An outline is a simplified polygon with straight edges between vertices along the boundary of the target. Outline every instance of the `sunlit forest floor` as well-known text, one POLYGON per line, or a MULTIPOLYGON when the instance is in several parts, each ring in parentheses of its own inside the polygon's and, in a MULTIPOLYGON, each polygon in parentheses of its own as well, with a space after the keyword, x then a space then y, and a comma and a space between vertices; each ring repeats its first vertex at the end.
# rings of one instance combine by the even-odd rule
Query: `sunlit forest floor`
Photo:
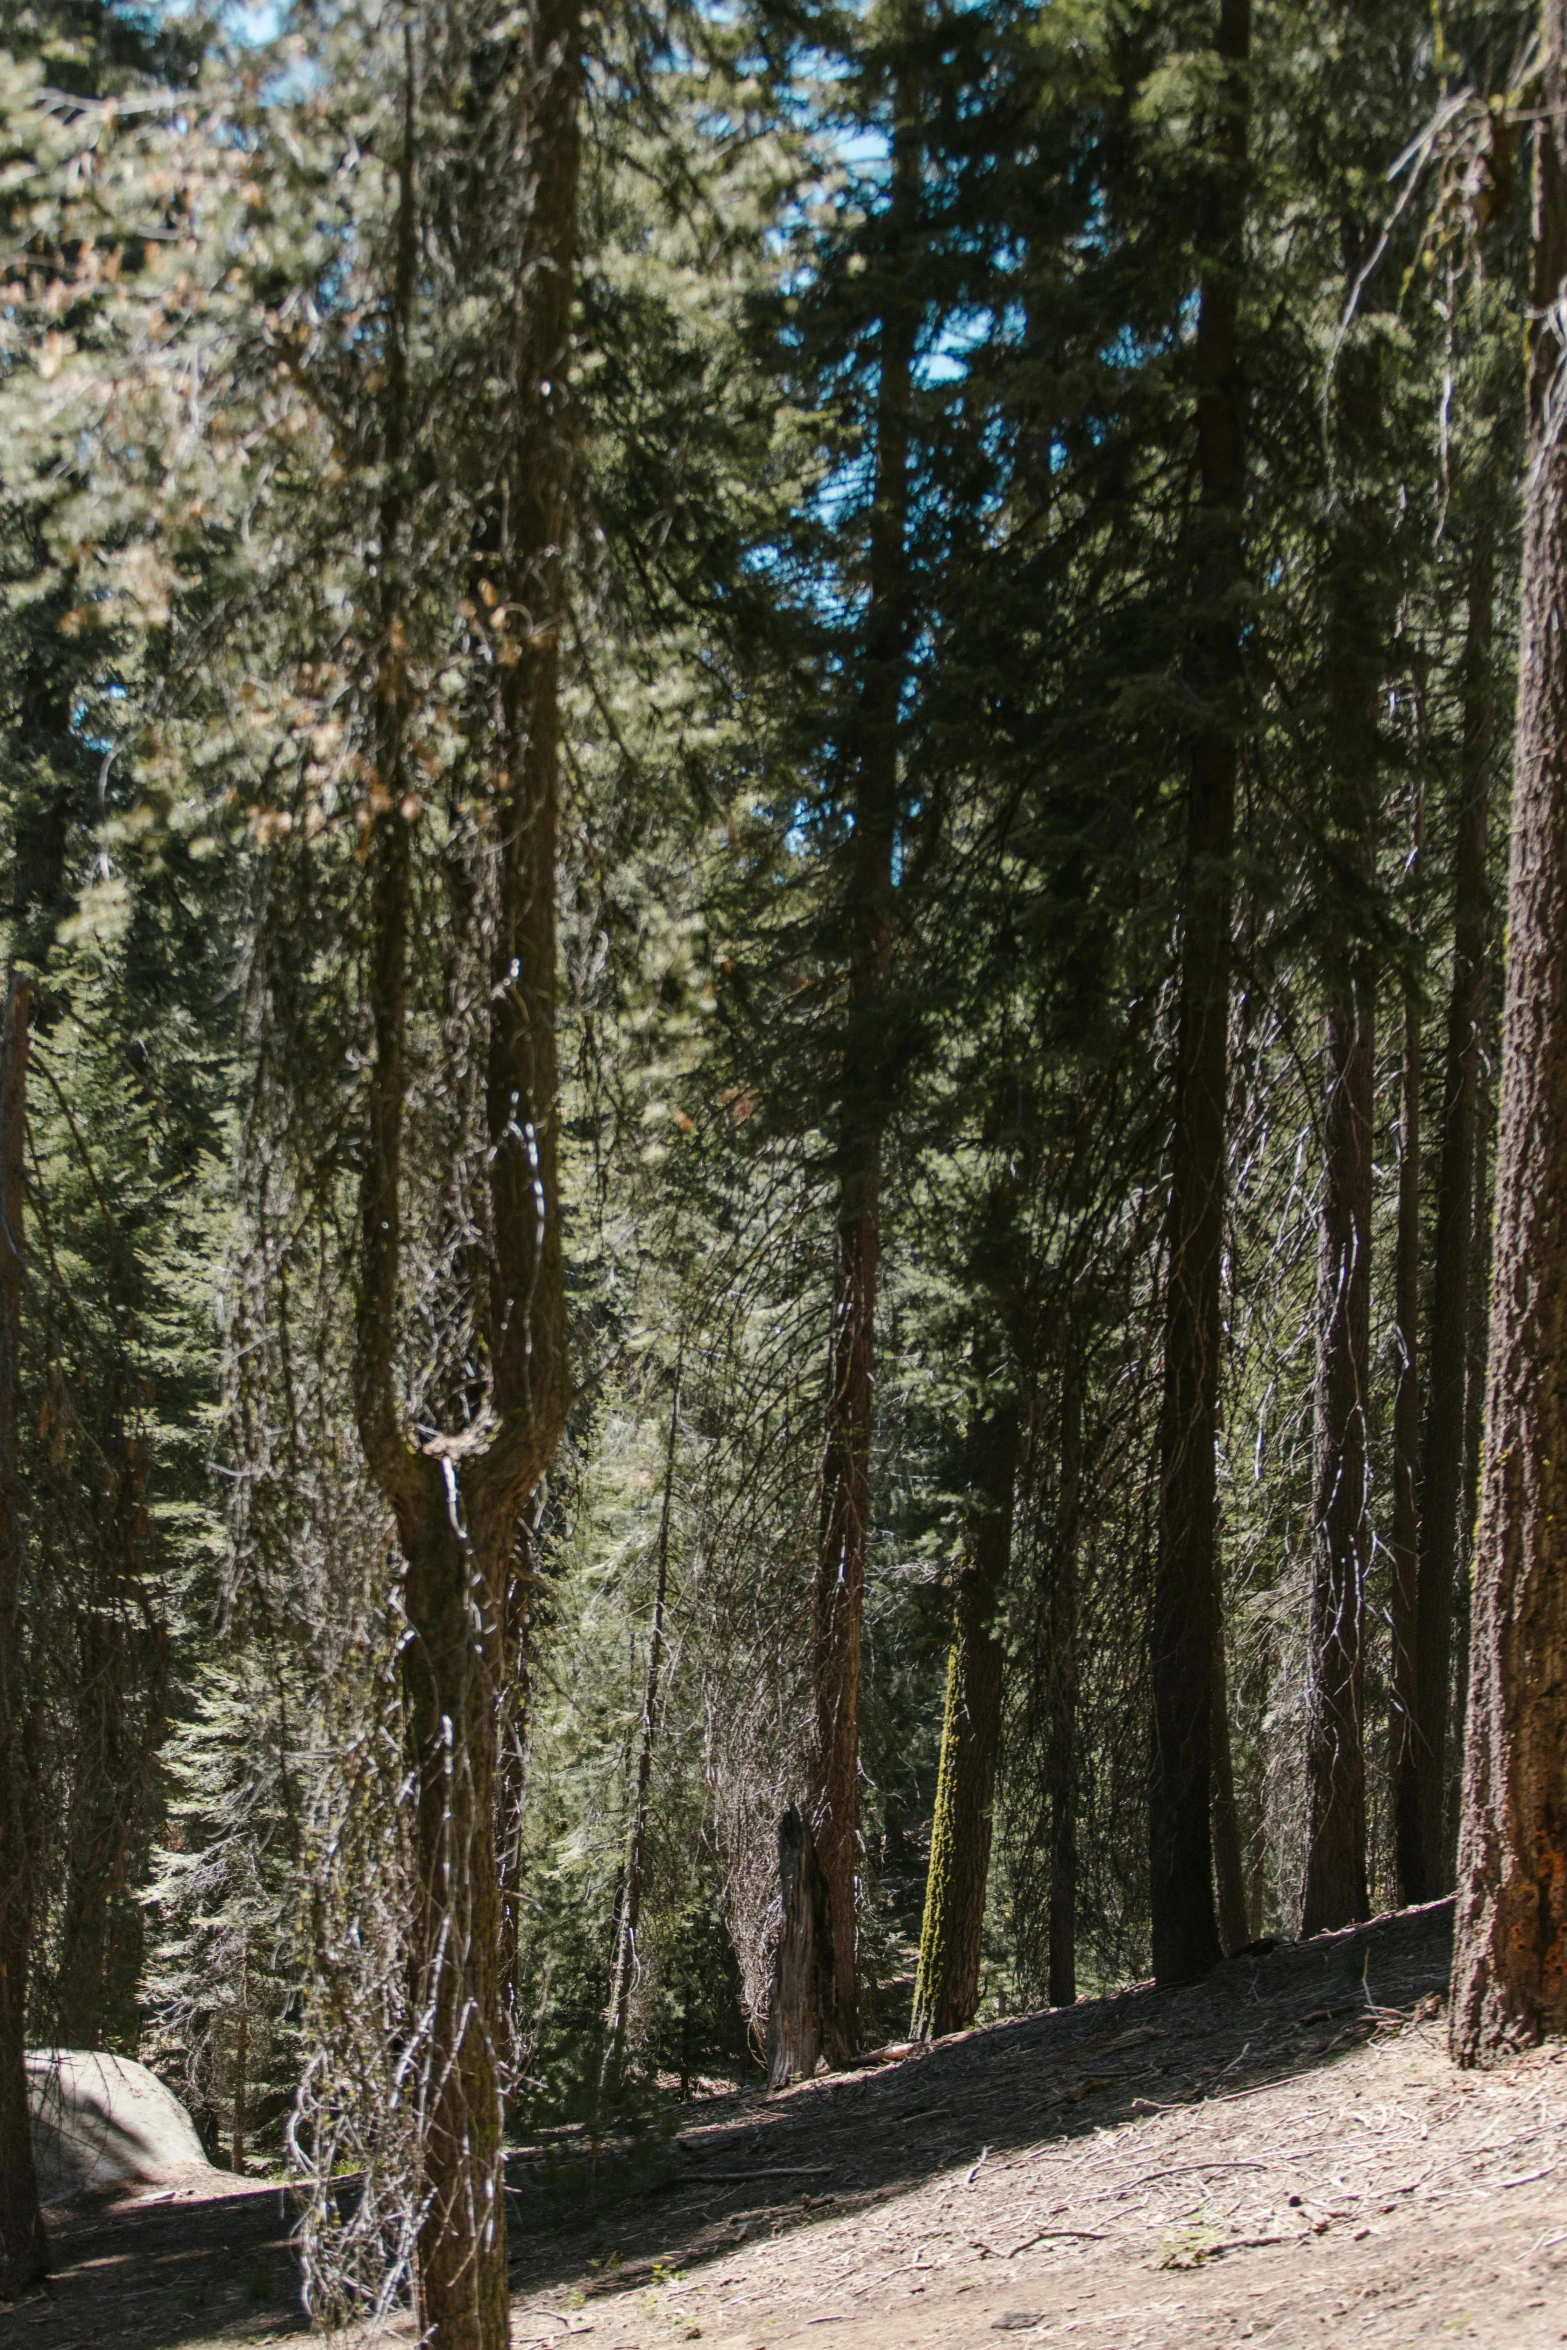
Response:
MULTIPOLYGON (((972 2033, 771 2099, 748 2093, 694 2102, 680 2111, 678 2136, 599 2155, 563 2139, 520 2152, 515 2165, 513 2338, 520 2350, 585 2335, 592 2350, 648 2350, 699 2339, 707 2350, 863 2350, 871 2344, 937 2350, 999 2331, 1103 2350, 1478 2340, 1526 2349, 1567 2341, 1567 2047, 1534 2052, 1499 2073, 1461 2076, 1446 2059, 1440 2003, 1449 1963, 1450 1905, 1438 1905, 1309 1943, 1244 1956, 1185 1992, 1144 1989, 972 2033)), ((214 2350, 296 2331, 286 2196, 236 2181, 229 2195, 82 2214, 60 2226, 53 2291, 0 2319, 0 2343, 38 2350, 214 2350)))

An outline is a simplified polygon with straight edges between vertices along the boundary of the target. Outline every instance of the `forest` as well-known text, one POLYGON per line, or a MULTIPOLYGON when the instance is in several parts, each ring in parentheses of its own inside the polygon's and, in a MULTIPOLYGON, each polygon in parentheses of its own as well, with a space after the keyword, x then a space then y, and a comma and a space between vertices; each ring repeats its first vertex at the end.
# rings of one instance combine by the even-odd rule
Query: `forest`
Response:
POLYGON ((633 2142, 694 2095, 792 2080, 1135 1983, 1194 1984, 1230 1955, 1457 1895, 1451 2053, 1466 2068, 1567 2029, 1567 693, 1567 0, 288 0, 227 8, 5 0, 0 48, 0 2295, 32 2286, 49 2260, 28 2136, 28 2049, 118 2051, 172 2086, 219 2165, 295 2181, 307 2310, 322 2325, 407 2306, 441 2350, 506 2344, 506 2149, 556 2126, 633 2142))

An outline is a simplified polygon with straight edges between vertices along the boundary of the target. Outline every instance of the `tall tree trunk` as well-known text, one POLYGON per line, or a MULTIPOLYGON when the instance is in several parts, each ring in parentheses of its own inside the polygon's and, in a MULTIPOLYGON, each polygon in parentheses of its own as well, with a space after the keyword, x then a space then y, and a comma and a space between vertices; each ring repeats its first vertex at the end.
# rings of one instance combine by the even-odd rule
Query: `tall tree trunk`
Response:
POLYGON ((1020 1423, 1016 1399, 977 1402, 967 1453, 968 1513, 956 1592, 941 1748, 911 2032, 914 2039, 930 2039, 968 2027, 977 2009, 1001 1722, 1003 1650, 997 1622, 1009 1570, 1020 1423))
POLYGON ((30 990, 27 980, 10 976, 0 1043, 0 1385, 0 2299, 15 2297, 37 2283, 47 2272, 47 2248, 40 2214, 31 2140, 25 2055, 27 1991, 33 1927, 32 1780, 25 1749, 24 1686, 24 1559, 18 1438, 20 1425, 20 1340, 24 1223, 24 1183, 30 990))
POLYGON ((1460 1543, 1454 1617, 1454 1718, 1449 1746, 1456 1745, 1459 1768, 1449 1770, 1445 1852, 1457 1853, 1461 1802, 1472 1590, 1478 1529, 1480 1475, 1483 1453, 1491 1261, 1491 1197, 1489 1151, 1492 1122, 1491 1066, 1498 1039, 1491 1034, 1499 1008, 1491 1002, 1489 984, 1483 1024, 1487 1032, 1486 1057, 1482 1063, 1475 1166, 1474 1239, 1471 1268, 1463 1481, 1460 1508, 1460 1543), (1463 1659, 1464 1671, 1456 1670, 1457 1659, 1463 1659))
MULTIPOLYGON (((1326 665, 1328 813, 1332 857, 1323 886, 1323 1167, 1317 1280, 1312 1583, 1307 1671, 1305 1862, 1302 1889, 1302 1934, 1338 1927, 1367 1916, 1364 1702, 1365 1589, 1369 1560, 1370 1249, 1373 1181, 1375 962, 1366 907, 1375 884, 1380 756, 1377 715, 1389 614, 1376 556, 1383 517, 1367 483, 1352 480, 1338 503, 1326 569, 1326 665)), ((1334 381, 1345 463, 1352 475, 1368 471, 1382 407, 1379 352, 1351 343, 1341 355, 1334 381)), ((1348 222, 1344 239, 1352 277, 1360 231, 1348 222)))
POLYGON ((911 283, 910 248, 918 214, 920 135, 907 79, 896 89, 892 187, 887 224, 888 294, 881 321, 864 669, 856 713, 853 812, 844 914, 847 949, 847 1009, 836 1144, 837 1226, 814 1607, 813 1662, 815 1736, 809 1809, 830 1924, 832 1978, 824 2025, 826 2054, 835 2065, 849 2062, 857 2045, 856 1906, 859 1852, 859 1697, 880 1228, 881 1165, 888 1108, 884 1025, 893 948, 894 863, 898 813, 898 718, 908 654, 906 559, 912 370, 921 294, 911 283))
MULTIPOLYGON (((1368 1916, 1364 1724, 1364 1609, 1369 1550, 1370 1251, 1373 1174, 1375 974, 1369 945, 1357 929, 1353 898, 1370 890, 1374 864, 1378 615, 1365 588, 1365 530, 1352 519, 1341 532, 1329 594, 1329 706, 1332 729, 1332 816, 1347 877, 1330 876, 1324 1031, 1323 1169, 1317 1270, 1312 1585, 1308 1642, 1305 1853, 1301 1903, 1302 1935, 1343 1926, 1368 1916)), ((1341 364, 1353 376, 1344 403, 1353 429, 1362 429, 1372 396, 1372 369, 1351 352, 1341 364)))
POLYGON ((1082 1486, 1082 1368, 1076 1327, 1068 1317, 1062 1391, 1060 1464, 1053 1569, 1047 1619, 1049 1666, 1046 1771, 1050 1804, 1050 1861, 1047 1993, 1051 2006, 1070 2006, 1076 1998, 1077 1820, 1078 1788, 1077 1721, 1077 1625, 1082 1486))
POLYGON ((600 2094, 613 2093, 623 2068, 631 1999, 638 1968, 638 1947, 647 1829, 667 1597, 669 1542, 680 1401, 681 1361, 677 1360, 667 1437, 665 1469, 656 1555, 655 1589, 638 1742, 637 1773, 616 1932, 606 2039, 600 2074, 600 2094))
POLYGON ((1567 2031, 1567 1392, 1567 1226, 1561 1207, 1567 1188, 1567 453, 1560 436, 1561 305, 1567 292, 1567 0, 1542 0, 1543 110, 1538 130, 1521 623, 1486 1431, 1479 1546, 1473 1588, 1471 1655, 1450 2032, 1453 2054, 1464 2065, 1496 2061, 1520 2044, 1567 2031))
POLYGON ((1300 1933, 1313 1934, 1367 1917, 1363 1719, 1365 1575, 1369 1540, 1368 1498, 1369 1266, 1374 1084, 1371 982, 1363 967, 1353 974, 1347 994, 1330 1006, 1325 1025, 1325 1161, 1318 1268, 1313 1554, 1306 1768, 1306 1856, 1300 1933))
POLYGON ((499 871, 486 1078, 491 1231, 487 1305, 492 1427, 477 1445, 470 1431, 411 1443, 395 1393, 401 1235, 401 1174, 414 820, 403 760, 407 694, 403 668, 407 363, 417 242, 412 32, 409 28, 397 263, 390 328, 376 753, 382 800, 371 843, 371 994, 374 1035, 367 1144, 360 1190, 355 1405, 366 1462, 392 1508, 406 1567, 404 1602, 410 1632, 400 1654, 415 1802, 415 1972, 428 2034, 417 2279, 420 2321, 441 2350, 503 2350, 509 2336, 501 2130, 506 2048, 497 1816, 499 1680, 505 1666, 507 1609, 523 1515, 559 1438, 569 1399, 557 1171, 556 969, 557 677, 569 463, 565 417, 578 162, 579 14, 574 0, 556 0, 532 19, 533 73, 527 150, 535 184, 527 250, 518 267, 508 375, 514 405, 496 546, 485 554, 506 609, 530 616, 529 636, 498 669, 492 814, 499 871))
MULTIPOLYGON (((1421 1241, 1420 1159, 1421 1003, 1412 977, 1405 985, 1400 1080, 1395 1306, 1398 1359, 1394 1406, 1389 1760, 1395 1883, 1400 1904, 1419 1899, 1416 1788, 1416 1686, 1415 1669, 1420 1509, 1420 1378, 1418 1341, 1421 1241)), ((1421 803, 1417 796, 1412 852, 1417 893, 1423 852, 1421 803)), ((1411 918, 1412 944, 1417 936, 1417 923, 1411 918)))
POLYGON ((1428 1347, 1429 1381, 1422 1459, 1422 1515, 1416 1634, 1415 1804, 1418 1842, 1414 1868, 1400 1890, 1406 1900, 1431 1900, 1447 1889, 1448 1853, 1444 1826, 1448 1775, 1452 1619, 1460 1540, 1471 1277, 1476 1232, 1475 1197, 1488 930, 1487 848, 1494 713, 1491 671, 1494 589, 1490 544, 1480 546, 1469 580, 1464 695, 1464 756, 1456 847, 1453 969, 1448 1011, 1435 1255, 1428 1347))
POLYGON ((1186 901, 1182 929, 1160 1456, 1160 1526, 1149 1634, 1154 1716, 1149 1830, 1154 1973, 1161 1984, 1192 1980, 1219 1958, 1211 1844, 1212 1678, 1218 1571, 1216 1459, 1222 1248, 1225 1210, 1233 853, 1238 724, 1244 687, 1235 591, 1244 578, 1245 444, 1237 330, 1244 226, 1250 0, 1221 0, 1217 43, 1223 106, 1208 196, 1196 346, 1200 505, 1191 676, 1206 709, 1188 744, 1186 901))
MULTIPOLYGON (((1482 1064, 1479 1087, 1478 1127, 1474 1166, 1473 1241, 1467 1314, 1468 1350, 1464 1423, 1464 1459, 1460 1514, 1460 1575, 1471 1575, 1477 1542, 1483 1450, 1493 1242, 1492 1229, 1493 1192, 1490 1148, 1494 1127, 1494 1102, 1490 1062, 1482 1064)), ((1487 1016, 1484 1025, 1492 1031, 1487 1050, 1494 1054, 1500 1039, 1493 1033, 1499 1022, 1487 1016)), ((1493 1003, 1488 1008, 1493 1015, 1501 1008, 1493 1003)))

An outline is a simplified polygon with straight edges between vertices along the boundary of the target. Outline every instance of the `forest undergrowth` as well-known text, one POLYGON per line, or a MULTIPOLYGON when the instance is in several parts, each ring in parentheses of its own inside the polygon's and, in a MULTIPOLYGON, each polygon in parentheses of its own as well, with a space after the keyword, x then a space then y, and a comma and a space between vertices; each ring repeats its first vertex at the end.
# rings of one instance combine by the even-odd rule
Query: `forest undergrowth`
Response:
MULTIPOLYGON (((222 2247, 259 2229, 253 2328, 287 2275, 321 2331, 412 2324, 426 2350, 504 2350, 511 2306, 616 2350, 704 2295, 694 2326, 855 2326, 967 2304, 1044 2338, 1077 2274, 1203 2299, 1248 2264, 1375 2261, 1380 2232, 1470 2221, 1467 2118, 1533 2095, 1526 2049, 1567 2031, 1567 0, 1562 0, 10 0, 0 23, 0 2290, 20 2329, 197 2328, 251 2288, 222 2247), (158 2071, 235 2189, 121 2214, 40 2212, 29 2099, 48 2050, 102 2051, 158 2071), (1311 2221, 1373 2081, 1393 2082, 1437 2151, 1404 2196, 1398 2121, 1311 2221), (1209 2141, 1276 2103, 1315 2186, 1209 2141), (1149 2191, 1082 2185, 1126 2160, 1149 2191)), ((1549 2086, 1505 2198, 1549 2197, 1549 2086)))
MULTIPOLYGON (((1204 1986, 1162 1994, 1149 1986, 967 2033, 782 2092, 715 2095, 680 2106, 651 2145, 590 2151, 578 2133, 556 2133, 514 2155, 511 2340, 521 2350, 581 2336, 597 2350, 650 2350, 693 2339, 728 2350, 821 2343, 951 2345, 997 2330, 1119 2350, 1234 2350, 1235 2345, 1478 2340, 1530 2350, 1567 2339, 1567 2051, 1549 2047, 1482 2077, 1454 2075, 1443 2051, 1452 1905, 1445 1902, 1316 1941, 1241 1955, 1204 1986)), ((132 2350, 219 2350, 299 2332, 290 2195, 271 2185, 206 2181, 72 2215, 51 2294, 0 2317, 0 2343, 46 2350, 103 2338, 132 2350)), ((395 2318, 379 2338, 405 2339, 411 2321, 395 2318)))

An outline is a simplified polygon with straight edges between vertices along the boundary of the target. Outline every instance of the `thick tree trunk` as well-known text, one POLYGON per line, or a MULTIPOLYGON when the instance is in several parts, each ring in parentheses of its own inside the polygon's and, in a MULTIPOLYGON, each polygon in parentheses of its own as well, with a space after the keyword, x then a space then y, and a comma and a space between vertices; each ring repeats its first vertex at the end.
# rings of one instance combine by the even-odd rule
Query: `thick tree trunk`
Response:
POLYGON ((472 1544, 459 1533, 439 1472, 401 1497, 397 1520, 406 1564, 405 1603, 411 1635, 401 1652, 409 1751, 416 1777, 416 1850, 420 1874, 415 1926, 419 2006, 427 2020, 422 2186, 430 2201, 419 2235, 419 2319, 443 2350, 503 2350, 509 2336, 501 2143, 503 2078, 499 1873, 495 1840, 496 1762, 492 1590, 472 1544))
POLYGON ((1567 1390, 1561 1371, 1567 1356, 1567 754, 1567 452, 1560 438, 1561 306, 1567 291, 1567 0, 1543 0, 1544 104, 1538 139, 1521 625, 1486 1433, 1479 1548, 1476 1562, 1450 2032, 1453 2054, 1464 2065, 1497 2061, 1518 2045, 1567 2031, 1567 1390))
POLYGON ((1422 1515, 1416 1633, 1416 1734, 1413 1753, 1417 1842, 1411 1871, 1400 1870, 1401 1897, 1409 1901, 1433 1899, 1447 1889, 1448 1857, 1445 1824, 1448 1771, 1452 1625, 1462 1510, 1470 1294, 1476 1230, 1475 1197, 1488 930, 1487 860, 1490 768, 1494 727, 1491 675, 1493 568, 1488 545, 1476 555, 1469 584, 1464 709, 1464 763, 1456 847, 1453 969, 1448 1011, 1434 1272, 1428 1345, 1428 1393, 1422 1457, 1422 1515))
POLYGON ((1208 711, 1189 743, 1186 896, 1182 932, 1160 1455, 1161 1521, 1149 1631, 1154 1723, 1149 1835, 1154 1973, 1161 1984, 1193 1980, 1219 1958, 1211 1841, 1212 1684, 1218 1573, 1216 1458, 1222 1249, 1225 1209, 1234 814, 1242 663, 1233 592, 1244 577, 1242 511, 1245 495, 1244 413, 1238 350, 1238 313, 1245 209, 1246 71, 1250 48, 1250 0, 1221 0, 1217 53, 1225 76, 1196 337, 1200 512, 1191 678, 1208 711))
POLYGON ((831 1924, 826 1886, 820 1869, 809 1823, 792 1805, 778 1825, 781 1914, 769 2024, 769 2089, 776 2089, 813 2076, 824 2052, 825 2010, 832 1983, 831 1924))
POLYGON ((517 275, 508 378, 514 405, 495 540, 484 556, 506 612, 529 616, 529 634, 498 667, 492 763, 498 884, 487 1054, 490 1428, 410 1443, 396 1396, 405 1064, 415 800, 403 771, 407 692, 402 663, 407 364, 417 248, 411 27, 389 372, 376 756, 383 801, 371 840, 370 986, 374 1034, 367 1142, 360 1193, 355 1405, 366 1462, 393 1510, 404 1561, 408 1637, 399 1653, 415 1803, 417 2003, 426 2031, 418 2285, 419 2321, 439 2350, 504 2350, 509 2335, 501 2126, 507 2051, 501 1870, 497 1838, 498 1728, 514 1572, 525 1512, 559 1438, 569 1399, 557 1170, 556 963, 558 657, 569 466, 566 409, 578 159, 580 20, 575 0, 556 1, 535 16, 527 152, 535 180, 527 253, 517 275))
POLYGON ((667 1598, 669 1543, 680 1402, 681 1363, 677 1361, 668 1428, 662 1502, 657 1540, 655 1586, 638 1742, 637 1770, 620 1901, 618 1907, 606 2037, 600 2076, 600 2095, 614 2092, 623 2068, 631 1999, 639 1968, 638 1946, 650 1796, 667 1598))
POLYGON ((0 2299, 15 2297, 35 2285, 47 2272, 47 2253, 32 2153, 25 2060, 27 1990, 33 1926, 30 1775, 25 1746, 22 1487, 18 1447, 25 1143, 30 992, 27 981, 11 976, 0 1038, 0 2299))
POLYGON ((1052 1580, 1047 1612, 1049 1721, 1046 1748, 1046 1773, 1050 1807, 1050 1868, 1047 1995, 1052 2006, 1071 2006, 1076 1998, 1077 1826, 1078 1790, 1077 1717, 1077 1625, 1082 1483, 1082 1370, 1075 1331, 1069 1321, 1062 1393, 1060 1469, 1052 1580))
POLYGON ((885 1011, 893 948, 894 863, 898 813, 898 717, 908 653, 906 562, 912 370, 921 291, 911 287, 906 248, 917 227, 920 132, 904 85, 898 95, 888 227, 890 297, 882 317, 864 669, 855 723, 855 766, 846 899, 847 1007, 836 1152, 837 1228, 814 1605, 813 1664, 815 1735, 810 1813, 831 1925, 832 1983, 824 2023, 826 2053, 835 2065, 849 2062, 857 2045, 856 1916, 859 1846, 859 1696, 880 1233, 881 1162, 887 1114, 885 1011))
POLYGON ((1001 1722, 1003 1653, 997 1620, 1009 1571, 1020 1420, 1016 1402, 978 1405, 968 1448, 969 1518, 956 1590, 942 1739, 911 2032, 915 2040, 930 2039, 969 2027, 977 2009, 1001 1722))
POLYGON ((1313 1934, 1367 1917, 1363 1718, 1365 1577, 1369 1544, 1367 1403, 1369 1388, 1370 1230, 1374 1069, 1370 977, 1360 975, 1326 1017, 1325 1165, 1318 1268, 1313 1557, 1306 1764, 1306 1855, 1300 1932, 1313 1934))

